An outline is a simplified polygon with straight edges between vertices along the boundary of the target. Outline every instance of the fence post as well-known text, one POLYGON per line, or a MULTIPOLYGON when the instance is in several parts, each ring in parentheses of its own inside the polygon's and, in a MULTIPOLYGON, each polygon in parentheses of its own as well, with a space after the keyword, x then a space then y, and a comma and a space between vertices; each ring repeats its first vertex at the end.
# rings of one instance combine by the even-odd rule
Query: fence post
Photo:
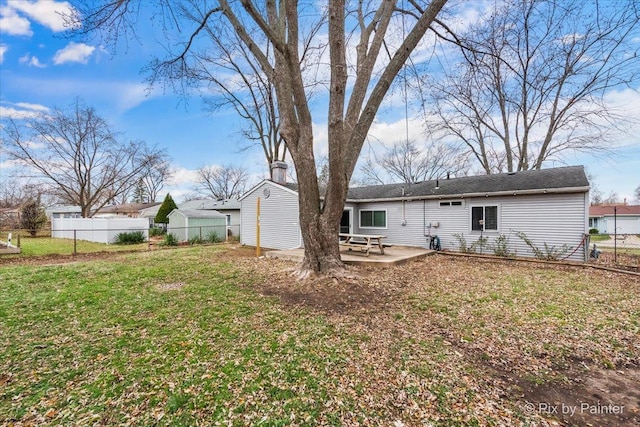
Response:
POLYGON ((202 226, 200 226, 199 229, 199 236, 201 242, 202 240, 202 226))
POLYGON ((76 233, 76 229, 74 229, 73 232, 74 237, 73 242, 73 255, 76 255, 77 253, 77 244, 76 233))

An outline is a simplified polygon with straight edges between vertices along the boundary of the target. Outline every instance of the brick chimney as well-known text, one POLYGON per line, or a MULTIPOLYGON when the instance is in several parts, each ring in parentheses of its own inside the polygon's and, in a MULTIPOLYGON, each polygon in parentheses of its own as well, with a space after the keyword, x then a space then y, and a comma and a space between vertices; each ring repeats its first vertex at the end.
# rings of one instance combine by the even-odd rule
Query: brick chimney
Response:
POLYGON ((281 185, 286 185, 286 181, 287 163, 280 161, 276 161, 271 164, 271 171, 272 181, 281 185))

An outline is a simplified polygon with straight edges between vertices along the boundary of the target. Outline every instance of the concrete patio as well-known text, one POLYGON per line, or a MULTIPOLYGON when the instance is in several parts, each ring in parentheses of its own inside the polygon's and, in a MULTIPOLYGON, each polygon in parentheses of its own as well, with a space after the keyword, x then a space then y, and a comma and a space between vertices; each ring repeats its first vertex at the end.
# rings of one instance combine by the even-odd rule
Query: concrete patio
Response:
MULTIPOLYGON (((350 251, 346 248, 341 248, 341 257, 344 263, 351 265, 361 265, 381 267, 389 267, 398 265, 434 254, 435 251, 419 247, 399 246, 391 246, 384 249, 385 254, 383 255, 372 249, 369 254, 369 256, 365 256, 365 254, 355 250, 350 251)), ((300 248, 299 249, 283 250, 271 250, 265 253, 266 257, 278 258, 292 261, 301 262, 304 255, 304 249, 300 248)))

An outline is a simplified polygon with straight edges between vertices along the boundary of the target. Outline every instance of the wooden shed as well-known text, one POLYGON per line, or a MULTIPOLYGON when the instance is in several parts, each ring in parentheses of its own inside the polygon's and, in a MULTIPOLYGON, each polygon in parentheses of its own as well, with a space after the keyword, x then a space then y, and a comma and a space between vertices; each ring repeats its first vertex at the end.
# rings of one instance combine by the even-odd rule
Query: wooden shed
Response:
POLYGON ((193 239, 209 240, 211 235, 214 234, 221 240, 225 240, 226 236, 226 225, 227 219, 225 215, 216 211, 206 210, 184 210, 174 209, 168 216, 169 221, 168 225, 167 232, 174 235, 179 242, 189 241, 193 239))

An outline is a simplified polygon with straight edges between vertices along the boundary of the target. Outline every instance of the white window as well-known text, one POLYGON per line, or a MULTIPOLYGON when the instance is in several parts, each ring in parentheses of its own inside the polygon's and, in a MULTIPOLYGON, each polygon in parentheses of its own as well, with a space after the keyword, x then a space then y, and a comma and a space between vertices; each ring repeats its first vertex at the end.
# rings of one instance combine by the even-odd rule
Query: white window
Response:
POLYGON ((386 224, 387 210, 360 210, 360 228, 387 228, 386 224))
POLYGON ((231 226, 231 216, 230 214, 226 214, 226 224, 227 226, 231 226))
POLYGON ((475 231, 498 231, 498 207, 494 205, 492 206, 473 206, 471 210, 471 228, 475 231))
POLYGON ((439 203, 440 207, 458 206, 462 206, 462 201, 458 200, 456 201, 443 201, 439 203))

